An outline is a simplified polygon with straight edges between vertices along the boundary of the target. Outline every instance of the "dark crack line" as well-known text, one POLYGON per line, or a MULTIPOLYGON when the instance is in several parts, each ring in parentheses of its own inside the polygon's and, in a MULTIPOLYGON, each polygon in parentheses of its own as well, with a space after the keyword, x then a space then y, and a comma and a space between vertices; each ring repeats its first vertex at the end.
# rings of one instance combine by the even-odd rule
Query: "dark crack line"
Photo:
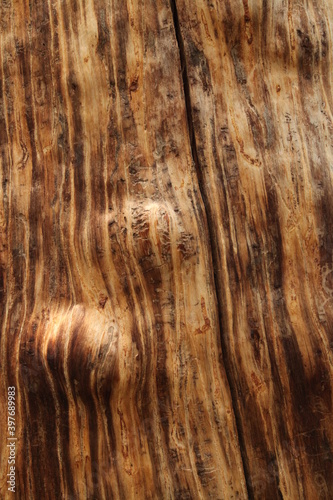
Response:
MULTIPOLYGON (((209 243, 213 266, 213 271, 212 275, 213 283, 217 298, 217 304, 221 341, 223 347, 222 332, 222 315, 220 305, 221 298, 218 287, 216 286, 215 273, 217 258, 215 245, 213 243, 215 239, 214 231, 210 222, 212 219, 207 201, 207 194, 204 188, 203 176, 198 156, 194 126, 191 101, 190 90, 184 42, 181 32, 176 2, 176 0, 170 0, 176 37, 179 51, 182 79, 185 99, 188 130, 192 155, 196 170, 199 188, 205 210, 208 229, 209 243)), ((244 457, 246 448, 242 432, 241 433, 240 417, 237 410, 237 394, 233 384, 231 384, 227 368, 225 371, 231 395, 235 419, 235 423, 240 447, 241 457, 248 496, 249 500, 254 496, 250 494, 252 489, 249 483, 249 473, 244 457)), ((225 358, 225 349, 222 350, 223 360, 226 369, 229 364, 225 358)))
POLYGON ((201 195, 203 195, 202 180, 202 175, 199 163, 195 134, 193 123, 191 99, 190 94, 190 88, 187 67, 184 44, 179 22, 176 0, 170 0, 171 9, 172 11, 175 31, 179 52, 181 67, 182 79, 185 98, 186 108, 187 122, 189 134, 191 150, 193 159, 197 173, 201 195))

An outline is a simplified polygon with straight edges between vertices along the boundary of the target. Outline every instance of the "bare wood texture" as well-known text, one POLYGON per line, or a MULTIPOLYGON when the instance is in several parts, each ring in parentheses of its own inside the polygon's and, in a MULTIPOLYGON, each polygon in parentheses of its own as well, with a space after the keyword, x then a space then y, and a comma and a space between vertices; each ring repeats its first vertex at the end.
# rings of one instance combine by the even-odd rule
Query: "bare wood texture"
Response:
MULTIPOLYGON (((171 9, 168 2, 55 2, 9 3, 2 6, 2 32, 1 55, 3 112, 2 117, 3 150, 2 183, 5 187, 2 220, 7 300, 3 304, 2 351, 3 395, 7 385, 17 386, 17 494, 19 498, 195 498, 246 495, 246 490, 229 389, 221 359, 218 318, 206 219, 191 155, 179 57, 171 9)), ((7 449, 3 448, 1 497, 5 497, 7 449)))
POLYGON ((332 36, 333 2, 235 1, 230 2, 177 0, 180 36, 184 51, 199 176, 211 231, 222 331, 224 359, 232 390, 250 495, 256 498, 332 498, 333 484, 332 366, 333 328, 332 246, 333 211, 332 166, 332 36))
POLYGON ((333 483, 332 366, 333 327, 332 66, 332 2, 321 0, 296 1, 110 0, 6 0, 1 3, 0 78, 1 203, 0 207, 1 381, 1 498, 11 498, 6 481, 8 469, 6 387, 16 386, 16 497, 22 499, 131 499, 332 498, 333 483))

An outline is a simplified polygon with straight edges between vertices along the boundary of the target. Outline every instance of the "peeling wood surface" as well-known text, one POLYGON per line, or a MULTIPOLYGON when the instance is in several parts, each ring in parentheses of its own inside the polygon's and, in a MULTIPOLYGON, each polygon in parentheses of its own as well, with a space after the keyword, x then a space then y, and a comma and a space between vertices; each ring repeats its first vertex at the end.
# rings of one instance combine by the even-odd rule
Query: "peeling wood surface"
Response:
POLYGON ((333 339, 332 31, 333 3, 329 0, 288 1, 120 0, 5 0, 0 5, 0 142, 1 146, 0 253, 1 373, 1 498, 13 497, 7 490, 7 386, 16 386, 16 497, 22 499, 147 499, 152 498, 199 499, 332 499, 333 486, 332 357, 333 339))

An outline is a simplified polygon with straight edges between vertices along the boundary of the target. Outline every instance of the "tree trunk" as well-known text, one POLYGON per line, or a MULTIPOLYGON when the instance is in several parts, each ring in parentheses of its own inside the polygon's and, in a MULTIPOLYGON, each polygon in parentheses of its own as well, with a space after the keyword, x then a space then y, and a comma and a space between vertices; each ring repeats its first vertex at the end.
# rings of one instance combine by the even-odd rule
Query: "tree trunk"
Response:
POLYGON ((333 155, 332 32, 333 4, 331 0, 46 0, 3 0, 0 9, 0 131, 1 153, 0 250, 1 372, 1 498, 24 499, 328 499, 333 498, 332 353, 333 345, 333 155))

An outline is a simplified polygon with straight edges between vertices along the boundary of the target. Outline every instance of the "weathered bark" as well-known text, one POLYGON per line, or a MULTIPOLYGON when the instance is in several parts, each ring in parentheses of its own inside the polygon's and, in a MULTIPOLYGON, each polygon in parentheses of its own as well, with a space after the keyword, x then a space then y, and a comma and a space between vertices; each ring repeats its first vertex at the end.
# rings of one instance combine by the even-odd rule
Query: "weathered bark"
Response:
POLYGON ((16 386, 16 497, 21 499, 242 498, 270 499, 333 498, 332 353, 333 341, 332 32, 333 3, 322 0, 296 1, 113 0, 5 0, 1 5, 1 109, 0 301, 1 317, 1 498, 8 498, 7 386, 16 386))

